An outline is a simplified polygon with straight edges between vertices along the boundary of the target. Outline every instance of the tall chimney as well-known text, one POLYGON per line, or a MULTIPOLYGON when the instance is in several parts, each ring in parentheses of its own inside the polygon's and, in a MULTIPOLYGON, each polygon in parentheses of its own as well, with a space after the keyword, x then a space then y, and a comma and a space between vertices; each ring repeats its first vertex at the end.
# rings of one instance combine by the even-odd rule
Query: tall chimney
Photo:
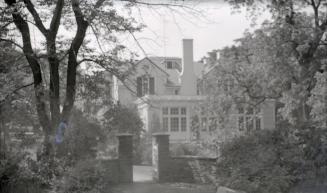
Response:
POLYGON ((193 39, 183 39, 183 68, 181 78, 181 90, 180 94, 183 95, 191 96, 197 94, 197 79, 194 72, 193 50, 193 39))

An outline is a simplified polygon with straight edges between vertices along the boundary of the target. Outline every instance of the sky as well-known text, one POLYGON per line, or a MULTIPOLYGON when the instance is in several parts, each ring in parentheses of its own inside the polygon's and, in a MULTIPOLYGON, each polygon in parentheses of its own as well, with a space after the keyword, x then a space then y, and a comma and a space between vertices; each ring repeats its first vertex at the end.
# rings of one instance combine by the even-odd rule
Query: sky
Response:
MULTIPOLYGON (((190 0, 184 5, 191 8, 183 8, 173 7, 172 9, 165 7, 152 7, 142 6, 135 9, 132 14, 138 20, 146 25, 142 32, 136 34, 139 45, 133 40, 126 38, 126 43, 131 45, 131 49, 137 50, 143 58, 144 55, 151 56, 174 56, 181 57, 182 53, 182 38, 193 39, 194 45, 194 59, 199 60, 209 52, 214 49, 219 49, 233 44, 235 39, 241 38, 246 29, 252 30, 260 25, 257 25, 253 28, 251 20, 248 16, 248 13, 244 10, 235 13, 229 4, 218 0, 190 0)), ((269 18, 266 14, 258 20, 258 23, 262 22, 265 18, 269 18)))
MULTIPOLYGON (((182 39, 193 39, 194 56, 194 60, 198 61, 210 51, 232 45, 236 39, 241 38, 246 29, 252 31, 259 26, 261 22, 270 16, 266 13, 258 19, 257 24, 254 28, 248 14, 245 10, 237 11, 233 10, 231 6, 223 0, 141 0, 144 1, 156 3, 178 2, 182 1, 183 7, 169 6, 141 6, 133 7, 130 14, 122 5, 117 5, 117 10, 121 9, 121 14, 127 14, 146 26, 141 32, 135 33, 135 39, 128 32, 119 36, 120 43, 127 46, 129 50, 138 53, 139 59, 145 56, 182 57, 182 39)), ((39 31, 31 25, 32 39, 36 47, 41 42, 45 40, 39 31)), ((75 30, 65 30, 60 27, 59 34, 72 39, 75 30)), ((94 43, 94 47, 98 47, 96 38, 90 39, 94 43)))

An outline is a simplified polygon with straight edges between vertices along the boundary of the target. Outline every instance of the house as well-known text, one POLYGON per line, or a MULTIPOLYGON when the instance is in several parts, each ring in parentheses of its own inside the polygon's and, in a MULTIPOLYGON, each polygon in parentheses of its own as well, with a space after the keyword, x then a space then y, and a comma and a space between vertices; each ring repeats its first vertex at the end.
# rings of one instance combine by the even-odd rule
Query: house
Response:
MULTIPOLYGON (((170 136, 171 142, 187 142, 195 138, 192 128, 192 119, 199 114, 200 107, 205 103, 207 98, 206 93, 203 93, 198 83, 207 76, 211 75, 209 68, 206 68, 203 62, 194 62, 193 55, 193 39, 183 39, 182 44, 182 58, 174 57, 146 57, 138 61, 135 65, 137 71, 128 77, 124 84, 117 80, 114 81, 115 88, 113 88, 115 97, 121 104, 129 106, 136 106, 144 123, 144 129, 149 132, 167 132, 170 136)), ((256 128, 274 128, 274 106, 263 106, 259 116, 255 119, 257 124, 256 128)), ((213 130, 209 128, 209 122, 214 118, 207 115, 202 114, 200 120, 200 138, 205 138, 212 135, 213 130)), ((249 121, 250 116, 246 115, 239 115, 243 117, 244 121, 249 121)))

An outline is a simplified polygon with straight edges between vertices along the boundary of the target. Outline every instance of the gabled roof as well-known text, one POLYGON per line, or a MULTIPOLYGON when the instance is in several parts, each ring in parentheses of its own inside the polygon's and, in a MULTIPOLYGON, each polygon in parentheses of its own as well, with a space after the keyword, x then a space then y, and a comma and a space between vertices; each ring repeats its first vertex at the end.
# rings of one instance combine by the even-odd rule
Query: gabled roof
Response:
MULTIPOLYGON (((170 81, 169 85, 171 86, 176 85, 174 86, 179 86, 180 84, 180 80, 182 68, 182 59, 178 57, 165 57, 149 56, 151 57, 146 57, 136 63, 136 65, 140 63, 145 60, 149 61, 150 63, 151 64, 163 72, 167 75, 168 75, 170 81), (170 61, 174 61, 178 64, 180 68, 178 69, 167 69, 165 63, 166 60, 170 61)), ((193 69, 196 76, 196 77, 201 78, 204 72, 204 64, 200 62, 194 62, 193 65, 193 69)))
POLYGON ((136 65, 137 65, 143 61, 146 60, 148 61, 157 68, 163 72, 167 75, 169 76, 169 74, 163 69, 158 65, 157 65, 155 61, 152 61, 154 60, 148 57, 146 57, 142 59, 137 62, 136 65))

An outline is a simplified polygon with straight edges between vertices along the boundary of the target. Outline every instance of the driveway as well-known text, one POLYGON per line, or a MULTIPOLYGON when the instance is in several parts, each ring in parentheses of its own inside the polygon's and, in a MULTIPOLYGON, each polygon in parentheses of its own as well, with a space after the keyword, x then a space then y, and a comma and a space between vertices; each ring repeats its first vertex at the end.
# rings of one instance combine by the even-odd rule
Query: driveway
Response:
POLYGON ((206 185, 201 185, 182 183, 157 183, 153 182, 152 175, 152 166, 133 166, 133 178, 134 184, 122 184, 116 185, 112 187, 109 193, 215 193, 216 188, 214 186, 206 185))
POLYGON ((133 168, 133 181, 136 182, 149 182, 153 181, 152 178, 152 166, 139 166, 134 165, 133 168))
POLYGON ((212 186, 206 185, 185 184, 183 183, 161 183, 159 184, 150 182, 146 183, 142 183, 124 184, 118 185, 112 188, 112 193, 215 193, 216 188, 212 186))

